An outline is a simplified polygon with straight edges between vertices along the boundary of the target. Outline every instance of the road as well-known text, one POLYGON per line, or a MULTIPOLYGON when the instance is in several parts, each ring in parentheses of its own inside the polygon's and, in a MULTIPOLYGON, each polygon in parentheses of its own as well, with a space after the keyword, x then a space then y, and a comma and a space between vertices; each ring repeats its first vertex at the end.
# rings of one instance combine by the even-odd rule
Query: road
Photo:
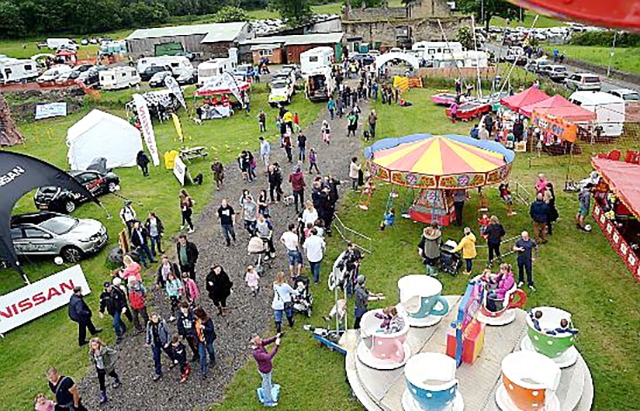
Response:
MULTIPOLYGON (((599 75, 601 80, 602 86, 602 91, 606 92, 610 90, 616 89, 625 88, 631 89, 636 91, 640 91, 640 85, 623 81, 621 80, 608 78, 601 75, 599 75)), ((497 58, 501 55, 506 55, 508 47, 494 44, 490 43, 485 43, 485 47, 489 52, 493 52, 497 58)), ((584 72, 585 70, 562 63, 569 72, 584 72)))

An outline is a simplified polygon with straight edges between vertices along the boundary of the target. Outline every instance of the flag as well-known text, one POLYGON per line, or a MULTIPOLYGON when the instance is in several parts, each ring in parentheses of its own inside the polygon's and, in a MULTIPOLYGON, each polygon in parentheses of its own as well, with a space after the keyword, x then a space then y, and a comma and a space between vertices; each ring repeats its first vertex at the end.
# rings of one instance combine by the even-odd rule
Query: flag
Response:
POLYGON ((133 97, 134 102, 142 130, 142 133, 148 149, 151 155, 154 166, 158 166, 160 162, 156 144, 156 140, 150 115, 146 101, 140 94, 134 94, 133 97))

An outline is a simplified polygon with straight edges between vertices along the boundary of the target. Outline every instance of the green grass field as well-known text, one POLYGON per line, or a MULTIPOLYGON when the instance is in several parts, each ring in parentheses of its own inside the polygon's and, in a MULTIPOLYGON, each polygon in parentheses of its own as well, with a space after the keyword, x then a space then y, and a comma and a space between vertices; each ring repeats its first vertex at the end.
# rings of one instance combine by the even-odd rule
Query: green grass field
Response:
MULTIPOLYGON (((593 63, 606 69, 611 61, 611 68, 634 74, 640 74, 640 48, 615 48, 613 59, 610 58, 611 47, 587 46, 563 45, 557 47, 560 52, 565 54, 567 57, 593 63)), ((545 50, 552 52, 555 46, 544 46, 545 50)))
MULTIPOLYGON (((0 411, 30 410, 32 397, 46 387, 42 371, 54 363, 67 370, 78 370, 74 377, 82 377, 87 365, 85 350, 78 350, 76 341, 77 327, 67 319, 66 309, 61 309, 7 334, 0 351, 0 378, 4 381, 0 396, 0 411)), ((205 175, 206 184, 186 188, 196 201, 196 212, 210 201, 212 188, 209 167, 214 158, 219 157, 225 164, 233 161, 242 149, 255 150, 258 146, 258 124, 255 116, 260 108, 268 108, 266 86, 260 86, 252 94, 253 115, 249 118, 241 111, 228 119, 207 121, 198 127, 183 110, 179 112, 186 140, 184 146, 206 146, 210 154, 207 160, 194 161, 189 167, 193 177, 200 171, 205 175)), ((171 235, 177 233, 179 224, 177 197, 180 187, 171 170, 166 170, 163 162, 160 167, 151 169, 151 177, 144 179, 137 168, 115 170, 121 179, 121 190, 118 194, 132 199, 134 207, 140 216, 156 211, 167 227, 166 247, 170 248, 171 235)), ((89 109, 63 118, 20 124, 20 129, 27 140, 25 145, 12 149, 44 159, 62 168, 67 169, 65 140, 67 129, 87 113, 89 109)), ((101 209, 91 204, 82 205, 73 215, 82 218, 95 218, 103 222, 108 230, 110 242, 103 252, 81 263, 93 292, 87 299, 90 305, 96 309, 101 285, 110 276, 106 265, 106 250, 115 245, 118 232, 123 228, 118 215, 123 200, 111 195, 100 198, 113 217, 109 221, 101 209)), ((161 153, 181 147, 172 123, 154 124, 158 147, 161 153)), ((90 103, 117 115, 124 116, 123 105, 130 99, 131 91, 106 93, 101 101, 90 103)), ((299 114, 303 126, 314 120, 321 106, 311 103, 300 93, 294 99, 291 109, 299 114)), ((30 280, 35 281, 61 269, 48 260, 23 264, 30 280)), ((0 295, 23 286, 20 276, 11 270, 2 270, 0 274, 0 295)), ((19 203, 13 213, 34 211, 32 195, 26 195, 19 203)), ((270 121, 267 128, 275 131, 276 110, 268 109, 270 121)), ((98 317, 97 322, 106 329, 110 329, 108 320, 101 321, 98 317)), ((188 104, 193 111, 193 101, 187 97, 188 104)), ((108 333, 103 336, 108 340, 113 336, 108 333)))
MULTIPOLYGON (((558 20, 548 16, 543 15, 539 15, 538 19, 534 28, 543 28, 560 27, 565 25, 564 22, 558 20)), ((510 27, 515 27, 519 26, 531 28, 536 14, 536 13, 529 11, 524 11, 524 17, 523 21, 515 20, 511 20, 509 23, 510 27)), ((493 17, 491 21, 491 25, 502 27, 506 26, 506 20, 500 17, 493 17)))

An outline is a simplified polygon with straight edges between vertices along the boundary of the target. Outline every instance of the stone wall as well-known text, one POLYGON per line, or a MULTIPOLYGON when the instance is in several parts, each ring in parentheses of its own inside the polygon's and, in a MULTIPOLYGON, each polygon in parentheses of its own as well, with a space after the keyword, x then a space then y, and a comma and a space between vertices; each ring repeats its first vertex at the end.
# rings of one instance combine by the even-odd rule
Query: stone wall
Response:
POLYGON ((415 18, 438 17, 444 17, 451 16, 451 12, 450 8, 445 0, 423 0, 411 7, 411 17, 415 18))
POLYGON ((382 20, 404 18, 409 18, 409 12, 406 7, 398 7, 364 8, 355 8, 345 7, 345 20, 365 21, 382 20))

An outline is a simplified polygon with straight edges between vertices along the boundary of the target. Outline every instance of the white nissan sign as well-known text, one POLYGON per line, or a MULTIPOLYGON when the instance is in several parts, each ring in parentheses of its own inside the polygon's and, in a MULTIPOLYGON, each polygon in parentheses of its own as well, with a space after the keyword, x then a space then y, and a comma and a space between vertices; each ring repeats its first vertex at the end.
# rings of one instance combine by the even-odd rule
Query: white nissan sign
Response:
POLYGON ((82 286, 83 296, 91 292, 82 269, 80 265, 76 265, 65 270, 0 297, 0 334, 3 334, 69 303, 74 287, 82 286))

